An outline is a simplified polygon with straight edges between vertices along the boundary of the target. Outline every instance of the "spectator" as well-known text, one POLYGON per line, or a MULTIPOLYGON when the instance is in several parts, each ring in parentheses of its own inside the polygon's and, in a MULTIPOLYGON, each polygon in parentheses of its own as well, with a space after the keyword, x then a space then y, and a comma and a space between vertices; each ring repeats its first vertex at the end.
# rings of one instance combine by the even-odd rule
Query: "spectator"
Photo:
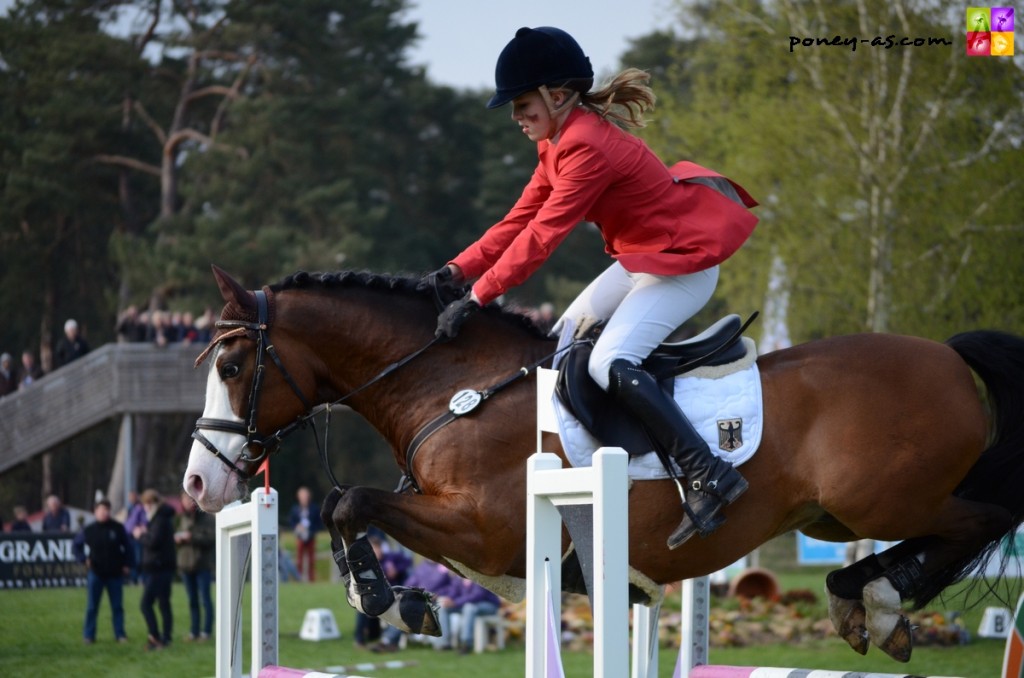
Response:
POLYGON ((104 588, 106 589, 111 606, 114 635, 118 643, 127 643, 122 602, 123 578, 130 569, 132 553, 123 525, 110 516, 111 504, 103 498, 94 507, 95 522, 84 528, 81 540, 76 539, 76 555, 79 561, 85 563, 88 571, 87 580, 87 607, 83 629, 83 639, 86 644, 94 644, 96 636, 97 618, 104 588))
POLYGON ((185 641, 207 641, 212 632, 213 620, 213 604, 211 594, 211 585, 216 529, 213 518, 208 514, 198 510, 196 502, 185 492, 181 493, 182 513, 179 517, 175 539, 177 546, 177 564, 188 596, 191 620, 190 632, 185 641), (203 610, 203 624, 200 630, 200 603, 203 610))
POLYGON ((58 367, 65 365, 87 354, 90 350, 87 343, 80 333, 77 321, 73 319, 69 319, 65 322, 64 329, 64 335, 57 344, 56 353, 57 363, 58 367))
POLYGON ((12 356, 7 352, 0 354, 0 398, 16 391, 18 386, 18 378, 14 370, 12 362, 12 356))
POLYGON ((23 505, 18 505, 13 507, 14 519, 9 527, 9 532, 31 532, 33 531, 29 522, 28 521, 28 514, 26 509, 23 505))
POLYGON ((461 614, 460 645, 460 654, 467 654, 471 652, 474 646, 475 622, 477 618, 496 614, 501 607, 501 599, 494 593, 473 581, 467 579, 462 581, 462 591, 454 600, 454 604, 460 607, 461 614))
POLYGON ((173 615, 170 603, 171 588, 176 568, 176 557, 174 535, 174 510, 162 501, 162 497, 153 489, 146 489, 140 497, 146 512, 148 526, 137 525, 134 529, 134 536, 142 543, 142 569, 146 579, 140 605, 148 630, 146 650, 156 650, 170 645, 173 631, 173 615), (154 603, 158 604, 163 624, 162 634, 153 610, 154 603))
POLYGON ((212 336, 215 325, 216 317, 212 308, 207 307, 202 315, 195 321, 195 325, 197 332, 197 341, 203 343, 207 343, 212 340, 212 336))
POLYGON ((439 617, 442 633, 441 637, 432 639, 435 649, 444 650, 452 649, 453 645, 451 634, 451 616, 456 613, 460 614, 459 635, 459 647, 462 654, 472 652, 475 617, 495 614, 500 606, 500 599, 493 593, 469 579, 453 579, 453 583, 445 594, 438 597, 439 617))
POLYGON ((296 537, 296 552, 297 568, 305 581, 311 582, 315 581, 316 551, 316 534, 322 528, 318 508, 312 504, 312 496, 310 490, 304 486, 297 489, 297 503, 292 507, 290 515, 290 525, 296 537))
POLYGON ((120 314, 115 328, 118 342, 137 342, 144 341, 147 329, 145 323, 141 320, 136 306, 130 305, 120 314))
POLYGON ((141 577, 142 545, 134 536, 135 528, 139 526, 146 527, 148 523, 145 508, 139 499, 136 491, 132 490, 128 494, 128 500, 126 516, 124 526, 129 535, 134 554, 134 564, 129 577, 132 584, 138 584, 141 577))
POLYGON ((167 312, 158 310, 151 312, 150 340, 158 346, 163 347, 172 341, 173 335, 173 331, 170 326, 169 316, 167 312))
MULTIPOLYGON (((448 592, 452 587, 454 580, 446 566, 429 560, 424 559, 415 567, 405 580, 403 585, 410 588, 419 588, 431 593, 439 594, 448 592)), ((372 651, 378 653, 396 652, 400 640, 404 632, 394 626, 390 626, 382 632, 381 642, 373 647, 372 651)))
POLYGON ((43 372, 36 362, 34 354, 28 350, 22 352, 22 367, 19 384, 19 389, 28 387, 34 382, 43 376, 43 372))
POLYGON ((71 528, 71 517, 69 511, 64 507, 60 498, 55 495, 50 495, 46 500, 46 505, 47 509, 44 515, 42 523, 42 532, 70 532, 71 528))
POLYGON ((179 341, 187 344, 191 344, 199 340, 199 332, 195 325, 194 316, 191 312, 183 312, 181 316, 182 318, 182 329, 179 341))

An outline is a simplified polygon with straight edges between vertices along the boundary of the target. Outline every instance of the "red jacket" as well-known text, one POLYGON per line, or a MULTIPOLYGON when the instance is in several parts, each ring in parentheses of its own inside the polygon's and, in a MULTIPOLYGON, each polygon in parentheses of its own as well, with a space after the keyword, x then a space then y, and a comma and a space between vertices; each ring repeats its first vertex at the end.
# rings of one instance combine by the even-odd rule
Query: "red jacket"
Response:
MULTIPOLYGON (((697 177, 721 177, 716 173, 686 161, 667 169, 643 141, 589 111, 577 107, 565 121, 556 144, 547 139, 538 143, 539 164, 518 201, 505 218, 449 263, 457 265, 468 279, 480 278, 472 288, 481 302, 485 304, 527 279, 538 268, 577 224, 585 220, 594 222, 601 231, 608 253, 630 271, 669 275, 693 273, 716 265, 734 253, 749 236, 758 220, 750 211, 706 185, 685 181, 697 177)), ((747 208, 758 205, 742 187, 730 181, 747 208)))

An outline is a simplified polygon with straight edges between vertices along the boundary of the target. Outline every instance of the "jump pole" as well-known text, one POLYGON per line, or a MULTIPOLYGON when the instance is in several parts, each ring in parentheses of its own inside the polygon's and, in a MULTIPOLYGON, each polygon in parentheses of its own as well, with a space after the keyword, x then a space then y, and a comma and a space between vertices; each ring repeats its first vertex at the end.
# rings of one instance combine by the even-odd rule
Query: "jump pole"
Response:
POLYGON ((528 462, 527 497, 527 583, 526 678, 546 677, 545 664, 549 653, 559 652, 560 647, 547 647, 546 614, 549 599, 544 577, 550 578, 550 591, 558 600, 550 602, 559 620, 561 611, 560 580, 562 521, 557 506, 592 504, 594 531, 593 615, 594 623, 594 678, 620 678, 629 674, 628 582, 627 559, 628 539, 626 453, 618 448, 601 448, 595 455, 593 468, 561 469, 561 458, 549 453, 533 454, 528 462))
POLYGON ((562 469, 560 459, 555 455, 543 452, 543 433, 558 433, 558 424, 551 400, 557 375, 555 370, 540 368, 537 372, 537 453, 528 460, 527 498, 527 581, 526 676, 532 677, 544 676, 546 657, 561 648, 547 646, 546 613, 545 572, 550 573, 549 585, 559 601, 562 518, 556 507, 571 504, 592 504, 594 508, 594 570, 595 675, 641 678, 656 677, 658 673, 657 638, 657 609, 633 604, 633 657, 631 674, 626 673, 629 660, 628 593, 628 456, 619 447, 598 450, 591 468, 562 469))
POLYGON ((261 678, 342 678, 339 674, 278 667, 278 514, 278 492, 273 489, 258 488, 253 492, 249 503, 236 502, 216 514, 216 599, 215 622, 216 678, 242 678, 242 636, 241 603, 247 559, 251 556, 251 633, 250 676, 261 678))

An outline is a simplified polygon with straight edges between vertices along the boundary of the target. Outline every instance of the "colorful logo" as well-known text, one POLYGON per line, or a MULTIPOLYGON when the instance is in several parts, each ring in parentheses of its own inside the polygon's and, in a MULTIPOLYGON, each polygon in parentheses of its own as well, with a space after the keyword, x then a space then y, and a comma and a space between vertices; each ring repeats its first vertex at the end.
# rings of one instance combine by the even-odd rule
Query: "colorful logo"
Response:
POLYGON ((966 52, 968 56, 1014 56, 1014 9, 1010 7, 969 7, 966 11, 966 52))

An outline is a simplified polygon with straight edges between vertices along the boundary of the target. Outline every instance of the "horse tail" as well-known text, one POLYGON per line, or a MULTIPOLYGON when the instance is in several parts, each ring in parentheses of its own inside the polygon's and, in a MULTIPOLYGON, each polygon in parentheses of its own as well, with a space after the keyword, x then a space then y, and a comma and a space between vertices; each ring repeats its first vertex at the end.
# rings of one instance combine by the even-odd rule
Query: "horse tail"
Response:
MULTIPOLYGON (((1024 338, 1003 332, 983 330, 961 333, 947 340, 947 345, 954 349, 985 385, 990 412, 994 421, 990 444, 954 492, 957 497, 997 505, 1008 511, 1012 519, 1006 533, 973 554, 969 554, 934 575, 921 591, 914 596, 916 607, 923 606, 949 585, 961 580, 992 557, 1005 537, 1013 535, 1024 520, 1024 431, 1024 338)), ((1003 553, 1000 572, 1004 571, 1010 556, 1003 553)))

